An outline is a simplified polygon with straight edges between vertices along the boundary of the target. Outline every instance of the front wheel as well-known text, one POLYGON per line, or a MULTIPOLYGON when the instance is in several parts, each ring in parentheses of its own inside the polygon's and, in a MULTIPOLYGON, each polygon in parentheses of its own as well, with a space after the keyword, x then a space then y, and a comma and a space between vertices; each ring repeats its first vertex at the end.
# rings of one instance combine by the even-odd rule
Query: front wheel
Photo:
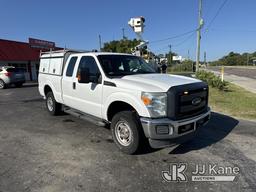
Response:
POLYGON ((46 96, 46 105, 48 112, 52 115, 59 115, 61 112, 61 104, 57 102, 56 101, 52 92, 48 92, 46 96))
POLYGON ((139 150, 142 146, 145 137, 142 130, 139 120, 135 112, 129 111, 123 111, 118 113, 113 117, 111 124, 111 128, 112 136, 116 144, 121 151, 127 154, 133 154, 139 151, 139 150))

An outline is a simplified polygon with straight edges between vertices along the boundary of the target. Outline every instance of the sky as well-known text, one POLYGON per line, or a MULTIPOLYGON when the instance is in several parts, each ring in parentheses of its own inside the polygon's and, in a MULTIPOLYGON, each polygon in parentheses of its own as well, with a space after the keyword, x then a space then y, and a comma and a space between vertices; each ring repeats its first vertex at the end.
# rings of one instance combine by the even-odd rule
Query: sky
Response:
MULTIPOLYGON (((29 37, 47 40, 56 42, 56 46, 87 50, 99 49, 99 34, 101 35, 103 43, 114 40, 118 40, 122 38, 122 28, 124 28, 125 36, 131 39, 137 36, 127 24, 131 17, 143 16, 145 19, 145 27, 143 35, 144 39, 149 41, 149 49, 156 53, 165 53, 169 51, 169 45, 171 45, 171 50, 185 57, 189 57, 195 60, 196 50, 196 31, 198 24, 198 0, 73 0, 66 1, 62 0, 0 0, 0 39, 6 39, 27 42, 29 37), (190 31, 194 32, 181 35, 190 31), (161 41, 163 38, 168 40, 161 41)), ((202 15, 204 22, 201 39, 201 61, 205 51, 207 60, 215 60, 227 54, 232 51, 241 53, 246 52, 252 52, 256 51, 256 27, 255 23, 256 19, 256 0, 203 0, 202 15), (221 5, 224 5, 221 10, 221 5)))

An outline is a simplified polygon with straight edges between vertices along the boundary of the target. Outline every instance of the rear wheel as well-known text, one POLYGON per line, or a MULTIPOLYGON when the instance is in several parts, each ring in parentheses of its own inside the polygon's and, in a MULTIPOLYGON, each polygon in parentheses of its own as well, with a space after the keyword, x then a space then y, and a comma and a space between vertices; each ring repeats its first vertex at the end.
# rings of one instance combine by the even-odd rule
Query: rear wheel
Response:
POLYGON ((117 113, 113 118, 111 124, 111 128, 112 136, 116 144, 121 151, 127 154, 133 154, 139 151, 139 149, 144 146, 142 146, 144 142, 145 137, 142 130, 141 125, 137 116, 135 112, 129 111, 124 111, 117 113))
POLYGON ((61 112, 61 104, 56 102, 56 101, 52 92, 48 92, 46 96, 46 105, 48 112, 52 115, 59 115, 61 112))
POLYGON ((0 89, 2 89, 6 88, 6 85, 4 81, 0 79, 0 89))

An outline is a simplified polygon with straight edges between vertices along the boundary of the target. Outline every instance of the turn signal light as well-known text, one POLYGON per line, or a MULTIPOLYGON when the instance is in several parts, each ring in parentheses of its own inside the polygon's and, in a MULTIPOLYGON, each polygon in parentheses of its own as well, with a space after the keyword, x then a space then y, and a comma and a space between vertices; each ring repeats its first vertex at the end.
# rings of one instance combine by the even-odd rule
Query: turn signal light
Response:
POLYGON ((145 96, 141 96, 141 98, 143 102, 146 106, 151 104, 152 100, 149 98, 145 96))

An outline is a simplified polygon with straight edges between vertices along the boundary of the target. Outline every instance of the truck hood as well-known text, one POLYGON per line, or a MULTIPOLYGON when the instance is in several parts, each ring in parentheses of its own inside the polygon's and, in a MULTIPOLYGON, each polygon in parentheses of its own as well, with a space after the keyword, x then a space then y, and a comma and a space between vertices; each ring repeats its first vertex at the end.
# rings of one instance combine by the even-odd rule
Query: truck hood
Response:
POLYGON ((178 75, 160 74, 139 74, 137 75, 128 75, 121 78, 112 79, 112 82, 116 84, 118 86, 117 87, 134 90, 138 90, 148 92, 166 92, 171 87, 186 84, 201 82, 200 80, 188 77, 178 75))

